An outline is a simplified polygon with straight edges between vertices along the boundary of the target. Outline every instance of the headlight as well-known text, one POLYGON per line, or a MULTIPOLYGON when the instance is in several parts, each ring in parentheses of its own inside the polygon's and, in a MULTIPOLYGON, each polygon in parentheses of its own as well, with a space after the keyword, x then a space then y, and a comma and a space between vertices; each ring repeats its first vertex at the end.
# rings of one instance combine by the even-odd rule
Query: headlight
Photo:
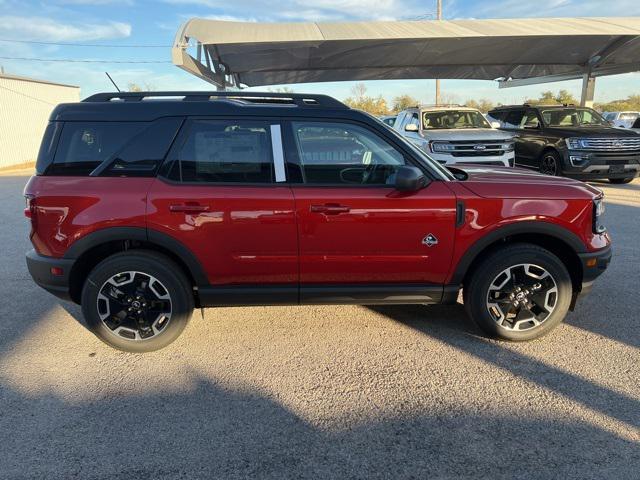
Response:
POLYGON ((455 150, 455 145, 449 143, 437 142, 431 142, 430 147, 432 152, 438 152, 449 153, 455 150))
POLYGON ((603 223, 603 216, 605 211, 605 207, 604 203, 603 198, 599 198, 601 199, 594 200, 593 213, 593 229, 594 233, 599 234, 605 232, 606 228, 603 223))
POLYGON ((565 141, 569 149, 579 149, 583 148, 582 139, 580 138, 567 138, 565 141))
POLYGON ((506 143, 503 145, 503 149, 508 152, 514 151, 515 145, 515 143, 513 142, 508 142, 510 143, 506 143))

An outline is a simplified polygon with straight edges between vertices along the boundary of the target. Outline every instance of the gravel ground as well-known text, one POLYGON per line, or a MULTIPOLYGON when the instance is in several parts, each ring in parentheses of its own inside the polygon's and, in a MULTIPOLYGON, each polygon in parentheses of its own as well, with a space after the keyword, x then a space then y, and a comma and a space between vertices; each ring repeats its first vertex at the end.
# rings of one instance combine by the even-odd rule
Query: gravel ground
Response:
POLYGON ((625 186, 596 185, 607 191, 607 223, 616 243, 613 264, 565 323, 544 339, 525 344, 509 344, 487 340, 466 320, 461 306, 311 307, 223 308, 206 311, 204 320, 197 312, 181 339, 163 351, 145 355, 125 354, 106 347, 84 328, 78 307, 58 301, 31 282, 22 255, 29 248, 21 192, 27 176, 0 176, 0 274, 4 280, 0 285, 0 478, 164 479, 173 478, 360 478, 623 479, 640 478, 640 318, 638 311, 640 212, 640 180, 625 186))

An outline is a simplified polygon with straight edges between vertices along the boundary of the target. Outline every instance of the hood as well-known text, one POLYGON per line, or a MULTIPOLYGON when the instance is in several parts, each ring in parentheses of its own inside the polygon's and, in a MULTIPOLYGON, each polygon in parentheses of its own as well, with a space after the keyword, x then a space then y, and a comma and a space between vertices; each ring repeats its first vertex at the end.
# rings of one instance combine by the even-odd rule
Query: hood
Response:
POLYGON ((498 140, 502 141, 512 139, 514 135, 507 132, 491 128, 475 128, 461 129, 440 129, 423 131, 423 135, 426 140, 459 140, 463 141, 468 140, 498 140))
POLYGON ((451 171, 460 170, 467 174, 467 179, 459 182, 476 195, 487 198, 529 198, 558 199, 563 200, 580 198, 585 199, 592 199, 603 194, 598 189, 578 180, 541 174, 530 170, 518 168, 477 166, 457 164, 451 168, 451 171))
POLYGON ((624 137, 635 136, 636 134, 628 130, 612 127, 601 126, 597 127, 547 127, 545 132, 562 137, 624 137))

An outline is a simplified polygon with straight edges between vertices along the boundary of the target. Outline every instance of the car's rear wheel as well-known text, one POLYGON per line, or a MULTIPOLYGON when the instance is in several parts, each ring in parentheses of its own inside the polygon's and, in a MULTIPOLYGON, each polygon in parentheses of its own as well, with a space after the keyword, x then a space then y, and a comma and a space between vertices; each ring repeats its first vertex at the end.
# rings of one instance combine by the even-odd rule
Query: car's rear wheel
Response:
POLYGON ((82 309, 89 328, 103 341, 113 347, 127 352, 146 352, 163 348, 175 340, 186 326, 193 312, 194 302, 190 284, 180 268, 169 258, 151 251, 138 250, 116 254, 99 263, 90 273, 86 279, 82 294, 82 309))
POLYGON ((610 183, 615 184, 627 184, 633 181, 634 179, 634 177, 628 177, 626 178, 610 178, 608 179, 610 183))
POLYGON ((532 244, 513 244, 495 251, 477 266, 464 286, 464 302, 467 313, 478 326, 491 336, 514 341, 530 340, 544 335, 560 323, 566 315, 571 302, 572 292, 572 283, 568 271, 560 259, 547 250, 532 244))
POLYGON ((544 174, 549 175, 556 176, 560 175, 560 170, 561 160, 559 154, 554 151, 550 150, 543 153, 540 162, 539 171, 544 174))

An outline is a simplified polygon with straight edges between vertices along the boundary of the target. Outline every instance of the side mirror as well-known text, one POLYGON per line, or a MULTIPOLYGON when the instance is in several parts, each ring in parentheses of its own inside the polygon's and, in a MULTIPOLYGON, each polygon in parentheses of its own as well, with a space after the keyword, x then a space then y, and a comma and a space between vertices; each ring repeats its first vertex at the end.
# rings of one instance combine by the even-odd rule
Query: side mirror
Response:
POLYGON ((421 170, 413 166, 400 166, 395 173, 395 189, 399 191, 408 192, 415 192, 425 187, 429 182, 421 170))
POLYGON ((490 124, 492 128, 499 129, 501 126, 500 122, 495 121, 491 121, 490 124))
POLYGON ((412 123, 405 125, 405 131, 410 132, 417 132, 419 131, 419 127, 416 125, 412 123))

